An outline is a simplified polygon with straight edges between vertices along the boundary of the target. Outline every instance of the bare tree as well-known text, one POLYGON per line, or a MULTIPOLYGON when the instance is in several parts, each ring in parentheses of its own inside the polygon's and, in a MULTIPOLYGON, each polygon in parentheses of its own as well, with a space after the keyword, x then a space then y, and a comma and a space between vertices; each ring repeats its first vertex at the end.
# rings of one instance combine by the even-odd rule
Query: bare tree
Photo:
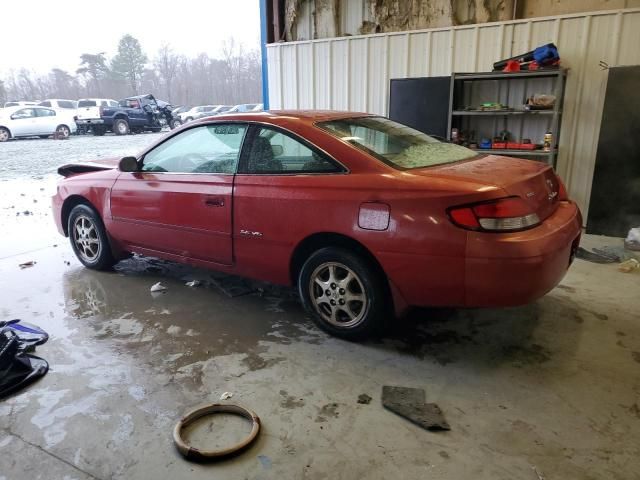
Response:
POLYGON ((172 86, 178 72, 179 61, 179 57, 174 53, 169 45, 165 44, 159 49, 154 61, 154 66, 165 88, 164 92, 166 96, 167 101, 172 102, 172 86))

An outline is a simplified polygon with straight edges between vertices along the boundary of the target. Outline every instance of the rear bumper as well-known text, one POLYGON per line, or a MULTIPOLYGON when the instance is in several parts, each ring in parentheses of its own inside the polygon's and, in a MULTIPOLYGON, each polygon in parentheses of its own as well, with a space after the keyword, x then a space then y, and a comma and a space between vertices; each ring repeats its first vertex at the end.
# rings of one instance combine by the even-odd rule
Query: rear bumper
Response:
POLYGON ((580 241, 582 218, 579 210, 574 202, 561 202, 556 211, 539 226, 523 232, 504 234, 493 234, 474 232, 468 233, 465 261, 465 288, 464 305, 489 307, 522 305, 538 299, 554 288, 564 277, 580 241))
POLYGON ((101 125, 105 123, 103 119, 76 119, 76 124, 79 125, 94 125, 96 124, 101 125))

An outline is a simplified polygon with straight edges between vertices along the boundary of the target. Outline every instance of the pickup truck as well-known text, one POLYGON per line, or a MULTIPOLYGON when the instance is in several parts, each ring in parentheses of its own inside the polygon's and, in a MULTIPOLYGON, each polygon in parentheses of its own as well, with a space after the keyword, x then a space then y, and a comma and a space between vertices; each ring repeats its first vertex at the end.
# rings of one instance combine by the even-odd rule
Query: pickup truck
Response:
POLYGON ((86 98, 79 100, 75 119, 78 129, 78 134, 84 134, 91 130, 93 134, 100 136, 105 134, 107 130, 101 118, 101 108, 108 107, 117 107, 119 103, 115 100, 102 98, 86 98))
MULTIPOLYGON (((172 130, 181 124, 180 119, 172 115, 172 107, 166 102, 156 100, 152 94, 129 97, 120 101, 117 107, 108 106, 100 109, 100 119, 102 123, 101 130, 111 130, 117 135, 125 135, 131 132, 135 133, 145 131, 159 132, 167 124, 172 130)), ((95 132, 96 127, 93 127, 95 132)))

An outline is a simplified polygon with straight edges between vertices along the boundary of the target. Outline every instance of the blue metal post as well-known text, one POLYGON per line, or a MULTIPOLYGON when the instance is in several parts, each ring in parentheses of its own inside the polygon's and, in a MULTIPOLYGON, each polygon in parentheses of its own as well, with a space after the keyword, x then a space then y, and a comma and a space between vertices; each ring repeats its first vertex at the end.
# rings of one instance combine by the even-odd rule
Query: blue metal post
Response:
POLYGON ((260 6, 261 32, 261 46, 262 68, 262 97, 264 108, 264 110, 269 110, 269 100, 268 77, 267 47, 266 49, 268 27, 267 10, 267 0, 259 0, 260 6))

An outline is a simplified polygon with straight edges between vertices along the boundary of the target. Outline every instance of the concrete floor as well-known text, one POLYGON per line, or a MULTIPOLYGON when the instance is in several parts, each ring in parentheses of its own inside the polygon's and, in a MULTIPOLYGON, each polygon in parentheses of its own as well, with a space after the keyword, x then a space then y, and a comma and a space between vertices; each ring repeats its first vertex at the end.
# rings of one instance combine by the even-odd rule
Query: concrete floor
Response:
MULTIPOLYGON (((356 344, 334 339, 318 331, 308 319, 291 290, 255 284, 150 259, 134 258, 120 264, 114 273, 87 271, 76 261, 66 240, 57 236, 47 211, 50 185, 41 192, 41 181, 21 184, 22 197, 6 184, 0 191, 2 237, 0 255, 0 320, 19 318, 41 325, 51 333, 50 341, 36 352, 51 363, 51 371, 32 387, 0 403, 0 479, 136 479, 159 478, 299 479, 409 478, 468 479, 640 479, 640 274, 620 274, 614 265, 598 265, 577 260, 560 286, 535 304, 519 308, 475 310, 438 309, 417 311, 398 323, 384 340, 356 344), (193 464, 182 459, 173 447, 171 433, 175 422, 191 407, 217 400, 224 391, 234 392, 232 400, 252 408, 262 419, 263 430, 253 447, 232 460, 210 465, 193 464), (428 402, 438 402, 452 428, 451 432, 430 433, 381 408, 381 387, 386 384, 425 388, 428 402), (148 288, 159 280, 169 287, 167 293, 153 297, 148 288), (207 284, 192 290, 183 283, 197 277, 207 284), (374 398, 369 406, 356 403, 362 392, 374 398), (20 271, 18 263, 34 259, 37 265, 20 271), (25 209, 35 214, 15 216, 25 209)), ((194 440, 216 443, 218 430, 231 439, 249 429, 242 421, 224 423, 220 420, 192 431, 194 440)), ((587 246, 621 241, 587 236, 587 246)))

